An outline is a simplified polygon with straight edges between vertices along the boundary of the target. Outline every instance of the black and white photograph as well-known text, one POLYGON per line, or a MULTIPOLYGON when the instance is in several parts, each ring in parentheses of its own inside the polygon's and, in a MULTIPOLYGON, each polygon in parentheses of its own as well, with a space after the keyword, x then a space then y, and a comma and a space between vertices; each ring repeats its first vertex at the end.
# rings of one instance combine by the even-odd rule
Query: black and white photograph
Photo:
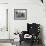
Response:
POLYGON ((0 46, 46 46, 46 0, 0 0, 0 46))
POLYGON ((14 20, 26 20, 27 18, 27 9, 14 9, 14 20))

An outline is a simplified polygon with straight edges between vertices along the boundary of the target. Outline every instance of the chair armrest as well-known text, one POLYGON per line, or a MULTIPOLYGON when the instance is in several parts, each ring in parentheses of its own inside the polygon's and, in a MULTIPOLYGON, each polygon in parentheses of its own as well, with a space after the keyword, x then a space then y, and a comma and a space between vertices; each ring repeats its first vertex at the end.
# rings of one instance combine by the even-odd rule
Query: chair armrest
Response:
POLYGON ((27 34, 27 31, 22 31, 20 35, 19 33, 20 41, 23 41, 24 39, 24 35, 27 34))
POLYGON ((28 33, 27 31, 22 31, 23 36, 24 35, 28 33))

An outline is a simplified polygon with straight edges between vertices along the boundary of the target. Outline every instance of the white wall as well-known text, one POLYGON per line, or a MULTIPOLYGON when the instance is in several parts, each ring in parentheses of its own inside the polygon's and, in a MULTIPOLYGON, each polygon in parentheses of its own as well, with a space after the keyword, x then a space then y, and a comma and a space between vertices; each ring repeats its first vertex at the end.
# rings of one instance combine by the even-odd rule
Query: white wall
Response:
POLYGON ((8 0, 0 0, 0 3, 8 3, 8 0))
POLYGON ((9 39, 9 32, 7 30, 6 32, 7 28, 7 14, 8 4, 0 4, 0 39, 9 39))
MULTIPOLYGON (((6 23, 7 23, 6 21, 7 17, 6 19, 7 14, 6 13, 6 9, 8 9, 8 5, 6 4, 1 4, 3 3, 7 3, 7 0, 0 0, 0 28, 3 28, 2 32, 0 29, 0 39, 9 39, 9 32, 5 30, 6 28, 6 23)), ((0 46, 12 46, 11 43, 0 43, 0 46)))
MULTIPOLYGON (((42 26, 43 34, 45 43, 46 41, 46 35, 45 37, 46 31, 46 21, 45 8, 45 2, 43 5, 42 2, 39 0, 13 0, 9 2, 9 7, 10 5, 9 9, 10 13, 9 16, 10 14, 9 19, 9 26, 10 28, 9 29, 11 33, 10 32, 11 36, 13 36, 13 33, 18 30, 20 32, 24 30, 27 30, 27 23, 40 23, 42 26), (27 9, 27 20, 14 20, 14 8, 17 9, 27 9)), ((10 37, 12 38, 14 37, 10 37)))

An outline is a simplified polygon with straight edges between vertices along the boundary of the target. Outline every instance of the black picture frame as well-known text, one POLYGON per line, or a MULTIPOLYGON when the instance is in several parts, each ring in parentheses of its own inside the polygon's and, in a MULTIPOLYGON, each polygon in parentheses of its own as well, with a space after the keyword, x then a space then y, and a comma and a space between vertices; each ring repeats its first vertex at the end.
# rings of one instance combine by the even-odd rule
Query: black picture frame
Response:
POLYGON ((14 9, 14 20, 27 20, 27 9, 14 9))

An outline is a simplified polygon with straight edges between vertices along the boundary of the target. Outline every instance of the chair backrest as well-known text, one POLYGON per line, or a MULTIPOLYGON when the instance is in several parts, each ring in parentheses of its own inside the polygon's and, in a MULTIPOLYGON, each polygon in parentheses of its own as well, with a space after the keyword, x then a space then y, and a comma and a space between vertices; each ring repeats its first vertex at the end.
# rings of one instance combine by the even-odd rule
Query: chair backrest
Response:
POLYGON ((39 33, 40 31, 40 24, 33 23, 31 24, 27 23, 27 27, 28 33, 32 35, 33 33, 35 35, 39 33))

